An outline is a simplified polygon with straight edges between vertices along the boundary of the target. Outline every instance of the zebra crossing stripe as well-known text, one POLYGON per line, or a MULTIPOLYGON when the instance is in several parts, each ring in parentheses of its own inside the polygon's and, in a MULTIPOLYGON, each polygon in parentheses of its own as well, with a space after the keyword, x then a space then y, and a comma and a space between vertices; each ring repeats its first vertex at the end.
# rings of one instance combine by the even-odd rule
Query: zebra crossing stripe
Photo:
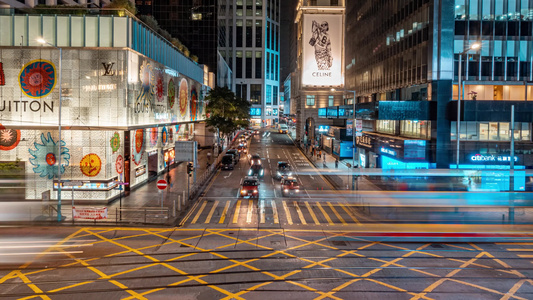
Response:
POLYGON ((298 205, 297 201, 293 201, 294 205, 299 217, 301 222, 303 225, 307 225, 307 223, 299 206, 298 205))
POLYGON ((275 224, 279 224, 279 216, 277 211, 276 204, 274 200, 271 200, 271 204, 273 212, 274 222, 275 224))
POLYGON ((215 201, 213 207, 211 209, 205 222, 206 224, 209 223, 210 223, 212 217, 214 212, 218 205, 219 201, 217 201, 219 200, 215 201))
POLYGON ((250 199, 249 201, 247 215, 246 223, 248 223, 248 224, 252 222, 253 203, 253 200, 250 199))
POLYGON ((205 208, 207 203, 208 202, 204 200, 201 207, 197 213, 195 217, 191 223, 191 224, 195 224, 201 214, 205 208))
POLYGON ((314 222, 316 225, 320 225, 320 224, 316 216, 308 202, 309 201, 305 201, 305 204, 311 216, 314 221, 314 222))
POLYGON ((286 203, 286 201, 282 201, 286 216, 288 224, 291 225, 293 225, 293 222, 290 212, 286 203))
POLYGON ((337 218, 341 221, 343 225, 347 225, 346 221, 344 220, 340 214, 339 214, 335 208, 331 203, 332 202, 327 202, 329 207, 333 211, 337 218))
POLYGON ((240 211, 241 200, 238 200, 236 206, 233 218, 233 222, 231 223, 236 224, 238 221, 238 219, 240 211))
POLYGON ((319 202, 316 202, 316 203, 318 207, 321 211, 324 216, 330 225, 334 225, 334 224, 329 216, 322 206, 321 206, 319 202))
POLYGON ((263 224, 265 223, 265 213, 264 200, 260 200, 260 210, 259 208, 260 214, 260 223, 263 224))
POLYGON ((223 211, 221 217, 219 221, 219 224, 223 224, 227 215, 228 209, 229 209, 230 201, 227 201, 223 211))

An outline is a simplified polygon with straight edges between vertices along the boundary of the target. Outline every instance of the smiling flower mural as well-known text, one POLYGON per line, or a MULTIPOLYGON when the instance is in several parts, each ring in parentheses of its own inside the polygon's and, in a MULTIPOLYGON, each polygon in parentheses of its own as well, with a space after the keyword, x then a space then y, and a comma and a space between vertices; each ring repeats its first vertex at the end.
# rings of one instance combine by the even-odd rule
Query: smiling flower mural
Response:
POLYGON ((34 166, 33 171, 43 177, 48 177, 49 180, 58 175, 58 171, 57 162, 60 161, 61 165, 61 174, 65 173, 65 167, 69 165, 70 154, 68 148, 64 147, 66 144, 62 139, 61 144, 61 151, 60 158, 57 158, 58 145, 52 138, 49 131, 46 138, 43 132, 41 135, 41 143, 34 142, 35 150, 29 149, 29 152, 32 157, 29 158, 30 163, 34 166))

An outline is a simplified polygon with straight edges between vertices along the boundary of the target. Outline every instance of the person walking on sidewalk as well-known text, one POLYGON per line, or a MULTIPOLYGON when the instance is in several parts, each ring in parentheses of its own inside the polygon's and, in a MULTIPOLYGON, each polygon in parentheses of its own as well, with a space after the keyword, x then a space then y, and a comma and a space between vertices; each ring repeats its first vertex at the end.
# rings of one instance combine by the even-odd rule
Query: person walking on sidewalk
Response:
POLYGON ((335 168, 337 169, 338 168, 338 164, 339 162, 337 158, 336 157, 335 164, 335 168))

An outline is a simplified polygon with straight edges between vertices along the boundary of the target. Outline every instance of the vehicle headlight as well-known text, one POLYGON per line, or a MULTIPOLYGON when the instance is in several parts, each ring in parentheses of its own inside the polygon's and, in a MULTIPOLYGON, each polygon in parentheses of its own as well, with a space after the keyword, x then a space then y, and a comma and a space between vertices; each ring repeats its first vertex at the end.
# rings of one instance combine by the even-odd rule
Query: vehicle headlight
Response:
POLYGON ((288 189, 284 189, 284 192, 288 192, 289 190, 288 189))
POLYGON ((261 161, 259 159, 258 161, 258 165, 261 165, 261 161))
POLYGON ((244 188, 242 191, 241 189, 241 194, 245 194, 246 192, 246 190, 244 188))
POLYGON ((292 176, 292 172, 288 172, 287 176, 288 174, 288 176, 292 176))
POLYGON ((260 173, 262 176, 264 171, 262 170, 261 170, 260 173))
POLYGON ((257 189, 252 192, 254 193, 258 193, 258 190, 257 189))
POLYGON ((248 175, 252 175, 253 173, 253 171, 251 170, 249 170, 248 175))
POLYGON ((299 191, 299 189, 297 189, 294 191, 298 193, 299 191))
POLYGON ((277 175, 280 176, 281 176, 281 174, 278 170, 277 175))

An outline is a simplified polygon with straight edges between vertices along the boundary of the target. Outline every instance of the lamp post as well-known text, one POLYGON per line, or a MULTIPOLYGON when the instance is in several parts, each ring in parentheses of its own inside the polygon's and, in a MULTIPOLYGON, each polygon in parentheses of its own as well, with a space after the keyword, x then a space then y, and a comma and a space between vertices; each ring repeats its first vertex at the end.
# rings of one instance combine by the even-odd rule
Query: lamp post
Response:
MULTIPOLYGON (((352 92, 353 94, 353 113, 352 134, 353 141, 352 149, 353 153, 352 154, 352 168, 355 168, 356 152, 356 134, 355 130, 356 126, 356 104, 357 106, 356 97, 356 91, 354 90, 348 90, 344 89, 343 92, 352 92)), ((353 175, 352 178, 352 190, 354 190, 356 181, 355 179, 355 175, 353 175)), ((331 91, 336 91, 336 89, 332 87, 331 91)))
POLYGON ((459 169, 459 163, 460 141, 460 126, 461 104, 461 98, 465 96, 463 95, 462 78, 462 59, 463 55, 468 53, 471 50, 476 50, 480 48, 482 44, 476 42, 459 54, 458 82, 458 94, 457 111, 456 134, 456 169, 459 169))
POLYGON ((61 162, 62 164, 61 155, 62 148, 61 127, 61 121, 62 99, 62 48, 54 45, 48 42, 43 38, 38 38, 37 41, 42 45, 47 45, 55 48, 59 50, 59 72, 58 76, 59 86, 59 100, 58 133, 59 138, 58 145, 58 154, 56 159, 58 166, 58 190, 57 188, 58 208, 57 210, 58 214, 58 222, 61 222, 62 218, 61 209, 61 162))

